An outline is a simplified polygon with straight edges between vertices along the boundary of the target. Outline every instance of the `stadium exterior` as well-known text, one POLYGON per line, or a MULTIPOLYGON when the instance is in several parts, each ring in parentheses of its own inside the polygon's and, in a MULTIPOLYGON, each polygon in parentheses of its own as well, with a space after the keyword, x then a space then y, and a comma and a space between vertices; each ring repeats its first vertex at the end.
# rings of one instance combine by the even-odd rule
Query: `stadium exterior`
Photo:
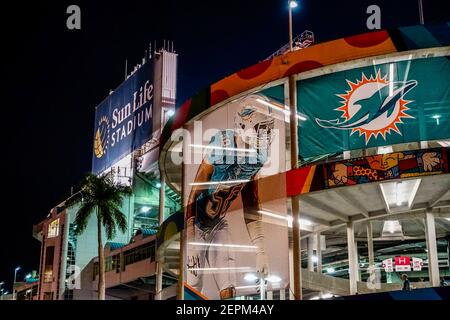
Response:
MULTIPOLYGON (((449 250, 450 222, 450 69, 449 24, 383 30, 322 43, 274 57, 231 75, 203 90, 180 106, 169 120, 175 105, 176 54, 162 50, 154 62, 152 124, 143 135, 133 123, 124 132, 108 131, 113 125, 99 105, 97 110, 93 172, 112 174, 118 182, 130 184, 135 194, 122 206, 129 220, 128 234, 119 234, 105 245, 107 299, 313 299, 379 292, 396 292, 402 288, 401 275, 407 274, 414 289, 438 287, 443 279, 450 276, 449 250), (133 140, 114 157, 113 144, 106 146, 104 137, 126 140, 134 129, 133 140)), ((78 237, 73 234, 75 208, 67 209, 62 202, 33 232, 42 242, 39 290, 39 299, 95 299, 97 275, 95 226, 78 237)), ((143 110, 151 88, 143 82, 134 95, 133 111, 143 110)), ((111 111, 113 120, 122 111, 111 111)), ((136 115, 138 125, 146 121, 136 115)))

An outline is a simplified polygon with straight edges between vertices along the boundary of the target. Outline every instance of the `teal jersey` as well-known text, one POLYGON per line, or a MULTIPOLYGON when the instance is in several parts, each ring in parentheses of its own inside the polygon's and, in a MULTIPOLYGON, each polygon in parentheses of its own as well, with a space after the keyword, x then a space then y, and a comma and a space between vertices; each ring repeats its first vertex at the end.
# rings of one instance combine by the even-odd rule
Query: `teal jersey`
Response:
POLYGON ((268 149, 250 149, 244 150, 237 147, 234 130, 225 130, 217 133, 211 140, 205 159, 210 164, 214 167, 210 182, 218 182, 215 184, 211 184, 208 189, 201 193, 196 200, 196 223, 201 229, 213 227, 219 220, 223 218, 231 204, 239 195, 247 180, 252 180, 262 167, 268 158, 268 149), (237 183, 226 183, 234 181, 237 183))

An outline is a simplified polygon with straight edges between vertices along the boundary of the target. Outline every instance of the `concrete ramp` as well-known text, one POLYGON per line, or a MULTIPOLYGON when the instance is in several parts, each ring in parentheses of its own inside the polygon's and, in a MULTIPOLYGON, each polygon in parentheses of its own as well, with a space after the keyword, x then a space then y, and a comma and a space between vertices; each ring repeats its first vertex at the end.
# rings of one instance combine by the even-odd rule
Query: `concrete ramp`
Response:
POLYGON ((302 269, 302 288, 322 292, 326 292, 331 293, 335 295, 350 295, 350 289, 349 280, 330 276, 310 271, 306 269, 302 269))
MULTIPOLYGON (((342 296, 350 295, 350 287, 349 280, 335 277, 310 271, 306 269, 302 269, 302 284, 303 288, 315 291, 331 293, 332 294, 342 296)), ((358 294, 365 294, 379 292, 397 291, 402 289, 402 284, 398 283, 393 283, 389 284, 385 283, 380 284, 379 288, 375 289, 371 289, 366 282, 358 282, 357 285, 358 294)), ((427 282, 419 282, 415 283, 411 283, 412 287, 417 289, 422 288, 426 288, 431 285, 427 282)))

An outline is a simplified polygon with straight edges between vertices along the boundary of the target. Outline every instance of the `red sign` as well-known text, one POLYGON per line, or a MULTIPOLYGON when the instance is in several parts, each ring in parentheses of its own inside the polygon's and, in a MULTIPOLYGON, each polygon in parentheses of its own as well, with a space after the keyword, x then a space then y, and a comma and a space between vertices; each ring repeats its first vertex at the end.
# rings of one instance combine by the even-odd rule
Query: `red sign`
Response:
POLYGON ((406 256, 397 256, 399 257, 395 257, 395 269, 397 272, 406 271, 411 271, 411 261, 410 257, 406 256))

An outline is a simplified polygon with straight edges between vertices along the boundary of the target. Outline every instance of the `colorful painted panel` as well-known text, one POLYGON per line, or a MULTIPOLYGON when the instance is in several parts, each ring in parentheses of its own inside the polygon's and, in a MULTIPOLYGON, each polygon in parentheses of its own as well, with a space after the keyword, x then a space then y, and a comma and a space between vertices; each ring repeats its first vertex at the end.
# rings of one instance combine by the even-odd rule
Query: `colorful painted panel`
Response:
POLYGON ((325 188, 329 188, 341 186, 348 186, 365 183, 394 179, 416 177, 427 175, 440 174, 448 172, 448 161, 445 149, 430 149, 421 151, 408 151, 371 156, 328 164, 323 166, 325 181, 325 188))
POLYGON ((407 178, 443 174, 449 174, 449 166, 450 148, 436 148, 432 149, 415 150, 364 157, 331 163, 309 166, 286 172, 286 187, 288 196, 293 196, 326 189, 343 186, 347 186, 394 179, 407 178))

